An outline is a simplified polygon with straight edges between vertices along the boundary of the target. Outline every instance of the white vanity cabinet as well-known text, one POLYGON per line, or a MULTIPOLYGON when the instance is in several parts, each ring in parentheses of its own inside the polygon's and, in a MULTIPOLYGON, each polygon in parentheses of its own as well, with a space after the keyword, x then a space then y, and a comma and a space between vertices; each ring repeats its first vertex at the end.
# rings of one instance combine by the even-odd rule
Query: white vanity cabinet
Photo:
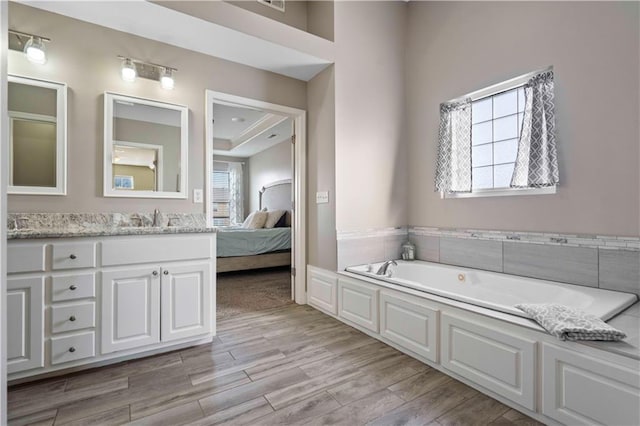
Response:
POLYGON ((101 321, 102 329, 102 342, 101 353, 105 354, 121 350, 145 346, 160 342, 160 282, 159 267, 149 266, 115 271, 102 272, 102 317, 101 321))
POLYGON ((8 247, 9 270, 8 291, 9 380, 17 379, 98 362, 116 361, 148 353, 156 353, 210 340, 215 330, 215 259, 216 239, 213 233, 177 234, 29 240, 9 240, 8 247))
POLYGON ((44 278, 40 277, 30 278, 8 278, 7 283, 7 310, 6 314, 7 332, 7 370, 9 374, 44 366, 44 353, 43 349, 44 331, 43 313, 44 309, 44 278))
POLYGON ((155 343, 172 341, 210 333, 212 315, 210 302, 212 295, 211 264, 202 262, 194 264, 183 264, 179 263, 111 271, 102 273, 102 342, 101 353, 105 354, 117 351, 147 346, 155 343))

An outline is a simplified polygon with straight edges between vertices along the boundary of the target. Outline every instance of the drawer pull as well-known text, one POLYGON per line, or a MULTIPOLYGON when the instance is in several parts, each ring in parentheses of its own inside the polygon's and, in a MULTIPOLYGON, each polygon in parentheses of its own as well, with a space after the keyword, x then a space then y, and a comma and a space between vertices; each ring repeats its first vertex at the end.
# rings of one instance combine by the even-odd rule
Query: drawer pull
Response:
POLYGON ((74 347, 70 347, 68 351, 72 353, 76 351, 76 348, 74 347))
POLYGON ((77 288, 77 286, 75 285, 70 285, 69 289, 72 291, 76 290, 77 288))
POLYGON ((168 275, 169 274, 168 270, 165 270, 163 271, 164 275, 168 275))
POLYGON ((70 259, 74 260, 78 257, 74 254, 72 254, 68 257, 70 257, 70 259))
POLYGON ((158 275, 158 271, 155 271, 155 269, 152 273, 153 276, 157 276, 158 275))
POLYGON ((73 322, 76 321, 76 317, 72 315, 69 319, 69 320, 73 322))

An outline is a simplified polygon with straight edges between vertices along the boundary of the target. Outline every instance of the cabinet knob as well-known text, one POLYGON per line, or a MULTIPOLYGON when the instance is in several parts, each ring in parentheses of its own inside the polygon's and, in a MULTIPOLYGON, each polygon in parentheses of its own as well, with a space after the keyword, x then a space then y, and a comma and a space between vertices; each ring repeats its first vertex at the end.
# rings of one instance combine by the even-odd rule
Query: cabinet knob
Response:
POLYGON ((77 286, 75 285, 71 285, 70 284, 69 289, 73 291, 77 289, 77 286))
POLYGON ((70 347, 68 351, 72 353, 76 351, 76 348, 74 347, 70 347))
POLYGON ((76 321, 76 317, 72 315, 73 316, 70 316, 69 320, 73 322, 76 321))
POLYGON ((163 273, 164 275, 168 275, 169 274, 168 270, 164 270, 163 273))
POLYGON ((158 275, 158 271, 154 270, 152 273, 153 276, 157 276, 158 275))
POLYGON ((69 257, 70 259, 74 260, 78 257, 74 254, 71 254, 69 257))

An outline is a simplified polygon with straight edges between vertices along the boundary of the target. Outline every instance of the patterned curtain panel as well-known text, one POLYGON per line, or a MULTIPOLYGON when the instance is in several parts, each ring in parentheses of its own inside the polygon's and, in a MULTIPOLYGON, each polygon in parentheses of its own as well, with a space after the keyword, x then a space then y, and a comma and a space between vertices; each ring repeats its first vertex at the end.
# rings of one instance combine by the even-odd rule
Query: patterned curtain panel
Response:
POLYGON ((559 181, 555 135, 554 81, 553 71, 548 71, 531 78, 524 86, 525 96, 525 107, 522 126, 514 172, 510 186, 516 188, 531 188, 546 187, 556 185, 559 181))
POLYGON ((444 103, 440 105, 440 117, 439 140, 438 157, 434 191, 443 193, 466 192, 471 192, 472 181, 471 175, 471 99, 466 99, 460 102, 450 103, 444 103))
POLYGON ((244 201, 243 192, 243 164, 240 163, 228 162, 229 172, 230 202, 229 201, 230 221, 232 225, 242 224, 244 220, 244 212, 243 205, 244 201))

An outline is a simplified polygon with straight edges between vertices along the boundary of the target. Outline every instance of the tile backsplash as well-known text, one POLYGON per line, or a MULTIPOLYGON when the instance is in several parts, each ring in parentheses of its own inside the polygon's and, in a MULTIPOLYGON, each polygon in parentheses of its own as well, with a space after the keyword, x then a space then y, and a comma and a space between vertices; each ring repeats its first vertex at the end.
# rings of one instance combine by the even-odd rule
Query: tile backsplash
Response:
POLYGON ((400 258, 400 245, 409 238, 416 246, 416 255, 420 260, 480 269, 560 282, 634 293, 640 295, 640 238, 626 237, 519 232, 448 229, 417 227, 405 227, 343 233, 338 231, 338 269, 342 270, 347 266, 400 258))

